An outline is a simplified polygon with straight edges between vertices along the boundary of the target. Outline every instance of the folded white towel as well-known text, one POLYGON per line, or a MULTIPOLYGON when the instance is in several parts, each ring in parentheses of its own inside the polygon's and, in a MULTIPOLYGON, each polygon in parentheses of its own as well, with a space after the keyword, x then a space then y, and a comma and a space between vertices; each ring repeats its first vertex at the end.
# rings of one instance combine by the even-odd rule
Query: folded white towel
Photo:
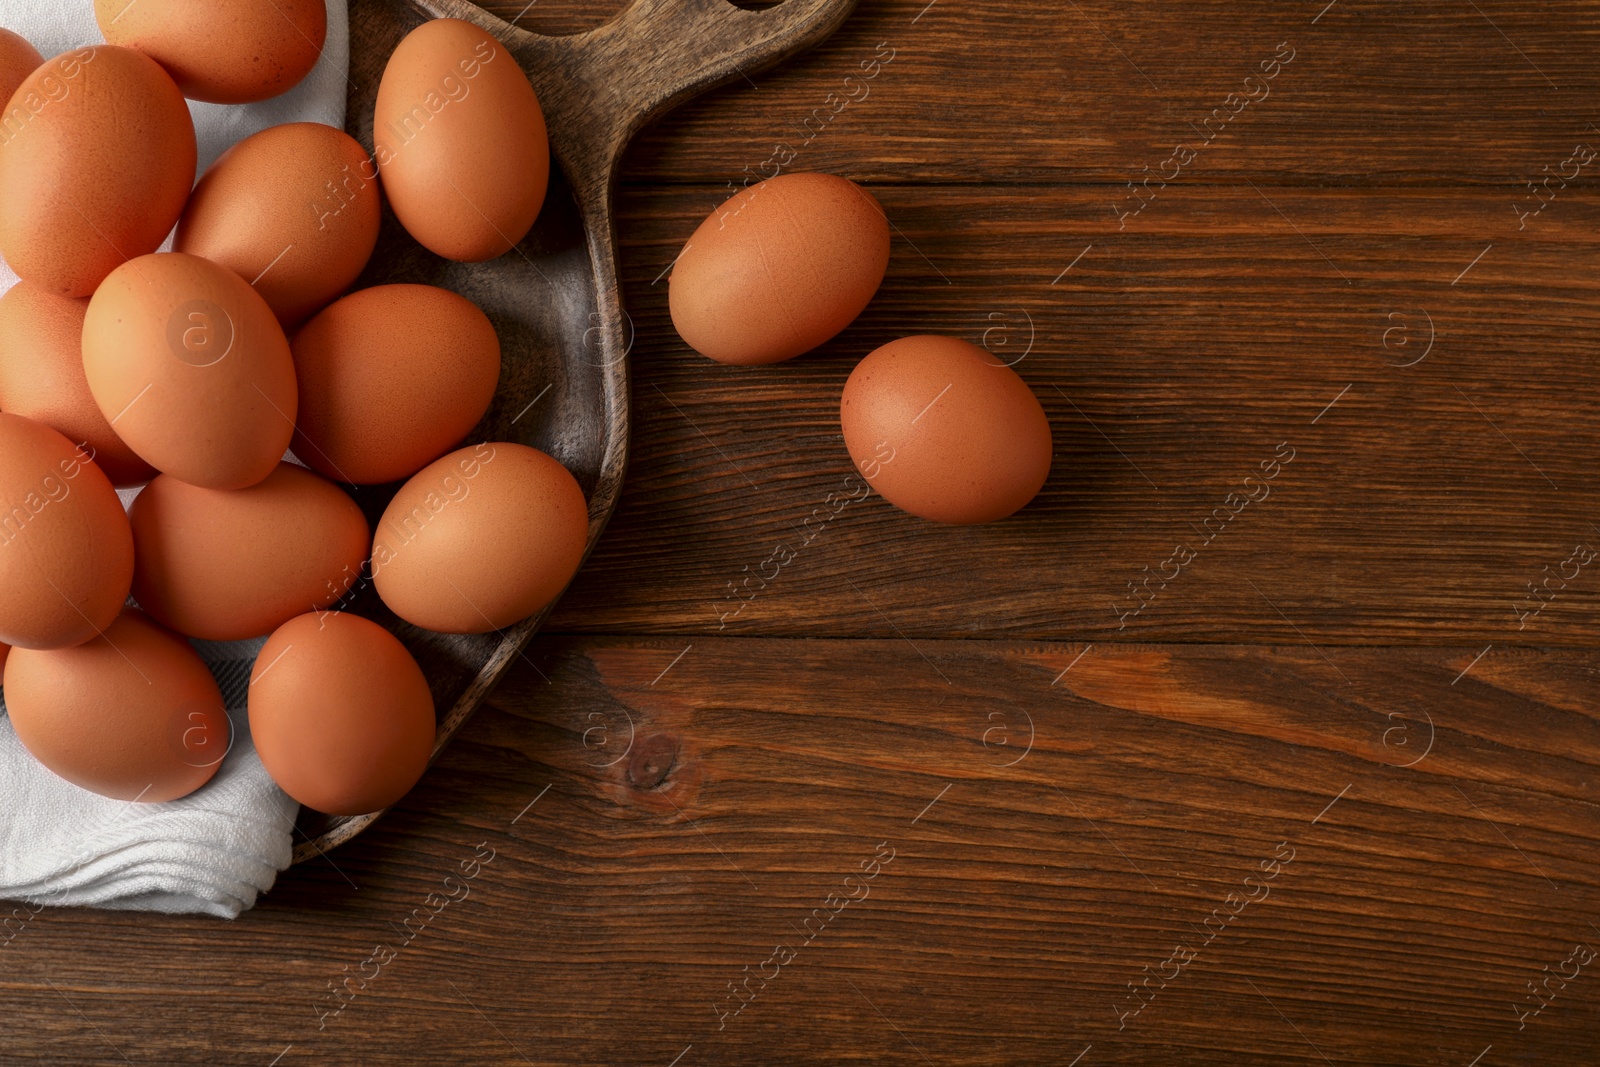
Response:
POLYGON ((291 858, 291 828, 299 807, 271 781, 250 743, 244 706, 250 671, 263 639, 223 644, 194 642, 222 686, 235 740, 212 782, 185 798, 160 804, 129 803, 98 796, 59 778, 32 758, 18 741, 8 716, 0 720, 0 897, 37 903, 169 912, 207 912, 231 919, 254 904, 258 892, 268 889, 291 858))
MULTIPOLYGON (((292 826, 299 807, 272 783, 250 742, 244 709, 250 669, 261 640, 226 644, 194 643, 221 684, 234 728, 234 744, 212 781, 187 798, 162 804, 129 803, 105 799, 62 780, 38 764, 20 745, 7 715, 0 719, 0 900, 176 913, 204 912, 232 919, 252 905, 291 861, 292 826)), ((202 171, 234 142, 269 126, 292 121, 317 121, 343 128, 348 70, 347 0, 328 0, 328 31, 322 58, 302 83, 276 99, 246 106, 190 102, 198 140, 198 169, 202 171)), ((47 58, 69 49, 104 42, 94 19, 92 0, 0 0, 0 25, 23 35, 47 58)), ((16 282, 14 274, 0 261, 0 294, 16 282)))

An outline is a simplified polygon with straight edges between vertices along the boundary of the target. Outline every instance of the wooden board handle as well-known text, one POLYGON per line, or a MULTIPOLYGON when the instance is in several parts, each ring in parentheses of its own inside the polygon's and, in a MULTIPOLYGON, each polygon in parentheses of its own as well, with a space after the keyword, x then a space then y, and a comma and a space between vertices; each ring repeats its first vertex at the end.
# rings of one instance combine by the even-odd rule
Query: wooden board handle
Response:
POLYGON ((605 198, 618 161, 632 136, 655 116, 701 91, 762 70, 827 38, 853 10, 857 0, 788 0, 764 11, 738 8, 726 0, 639 0, 615 19, 595 29, 572 36, 552 37, 517 28, 463 0, 419 0, 419 6, 432 16, 460 18, 483 27, 506 45, 528 74, 543 106, 554 150, 582 202, 594 206, 605 198))

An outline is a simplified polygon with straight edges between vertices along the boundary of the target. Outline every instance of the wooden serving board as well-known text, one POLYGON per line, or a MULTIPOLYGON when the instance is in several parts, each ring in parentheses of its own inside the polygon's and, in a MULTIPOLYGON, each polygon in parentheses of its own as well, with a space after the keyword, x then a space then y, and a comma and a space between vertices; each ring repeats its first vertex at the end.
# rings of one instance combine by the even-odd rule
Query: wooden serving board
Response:
MULTIPOLYGON (((357 287, 406 281, 440 285, 470 298, 489 316, 500 336, 503 374, 494 403, 470 439, 519 442, 547 451, 573 472, 589 499, 591 551, 615 508, 626 467, 629 405, 627 361, 634 334, 618 289, 612 198, 620 158, 633 135, 655 116, 698 92, 776 63, 823 40, 843 22, 856 0, 791 0, 771 10, 743 10, 724 0, 641 0, 608 24, 583 34, 555 38, 522 30, 470 4, 453 0, 357 0, 350 8, 351 56, 347 131, 370 147, 375 96, 388 57, 405 34, 432 17, 460 18, 480 25, 503 43, 526 71, 545 111, 553 157, 550 189, 536 226, 514 250, 485 264, 448 262, 421 248, 387 212, 375 253, 357 287)), ((434 749, 435 759, 517 657, 550 608, 505 631, 482 635, 445 635, 419 629, 393 616, 368 585, 354 591, 343 607, 381 622, 406 644, 428 676, 440 718, 434 749)), ((298 821, 295 863, 314 857, 360 833, 382 813, 336 818, 305 810, 298 821)), ((359 489, 357 498, 375 523, 398 485, 359 489)))

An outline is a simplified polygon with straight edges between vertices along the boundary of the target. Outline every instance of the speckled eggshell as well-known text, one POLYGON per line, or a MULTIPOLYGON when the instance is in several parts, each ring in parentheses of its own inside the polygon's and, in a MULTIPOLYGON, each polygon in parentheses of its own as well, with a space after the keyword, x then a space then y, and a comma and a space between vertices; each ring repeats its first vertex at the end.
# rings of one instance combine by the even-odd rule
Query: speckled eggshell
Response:
POLYGON ((11 413, 0 413, 0 641, 20 648, 49 649, 81 644, 112 624, 127 597, 133 570, 133 542, 126 514, 108 478, 64 436, 41 423, 11 413))
POLYGON ((296 122, 270 127, 238 142, 216 161, 197 184, 179 222, 173 249, 203 257, 230 268, 254 286, 286 327, 296 325, 334 299, 353 283, 371 256, 378 235, 380 210, 377 171, 363 148, 343 131, 316 122, 296 122))
POLYGON ((437 19, 422 24, 403 39, 392 54, 382 75, 375 103, 374 150, 385 193, 397 218, 414 239, 436 254, 457 261, 480 262, 506 253, 527 234, 541 209, 547 189, 550 157, 545 120, 532 86, 512 55, 487 31, 458 19, 437 19))
POLYGON ((282 462, 263 482, 249 488, 227 491, 194 487, 165 474, 157 477, 136 497, 129 510, 135 545, 134 597, 141 607, 163 624, 190 637, 223 642, 265 635, 297 615, 328 607, 358 585, 370 542, 368 525, 358 505, 338 487, 299 466, 282 462))
POLYGON ((166 67, 185 96, 195 100, 231 104, 264 100, 279 95, 299 83, 317 62, 326 39, 326 0, 94 0, 95 17, 107 42, 137 49, 166 67))
POLYGON ((208 668, 189 644, 133 609, 125 609, 101 636, 76 647, 50 651, 14 650, 5 667, 5 695, 11 721, 23 746, 46 768, 80 787, 113 799, 151 803, 173 800, 193 792, 212 778, 231 744, 231 727, 219 689, 208 668))
POLYGON ((430 758, 435 734, 434 704, 424 674, 404 646, 386 630, 365 618, 338 612, 320 612, 291 619, 270 636, 256 661, 249 688, 248 711, 254 745, 271 777, 290 796, 307 807, 333 815, 358 815, 381 810, 398 801, 420 778, 430 758))
POLYGON ((371 568, 382 600, 401 618, 425 629, 453 633, 483 633, 504 628, 539 611, 559 594, 579 568, 587 542, 588 516, 583 492, 571 474, 557 461, 541 451, 518 444, 492 442, 458 450, 423 469, 400 489, 376 526, 371 568))
POLYGON ((43 63, 43 58, 30 42, 15 32, 0 27, 0 104, 5 103, 27 76, 43 63))
POLYGON ((134 486, 144 483, 156 473, 115 434, 90 392, 83 368, 81 349, 82 326, 89 301, 85 298, 59 297, 22 280, 0 297, 0 409, 45 423, 87 450, 98 467, 118 486, 134 486))
POLYGON ((187 105, 170 77, 155 61, 132 49, 103 45, 78 49, 52 58, 28 76, 12 96, 0 126, 0 251, 15 273, 55 295, 87 297, 114 268, 130 258, 155 251, 181 214, 194 179, 197 142, 187 105))
POLYGON ((1018 374, 980 347, 949 337, 913 336, 883 345, 860 362, 846 382, 841 403, 842 430, 850 457, 870 485, 895 506, 920 517, 953 524, 985 523, 1011 515, 1030 501, 1043 486, 1051 466, 1053 443, 1049 424, 1039 401, 1018 374))
POLYGON ((830 340, 856 319, 874 296, 887 270, 890 246, 888 221, 874 196, 848 180, 825 174, 801 173, 778 176, 743 190, 714 211, 693 234, 674 265, 669 285, 669 304, 673 322, 683 340, 700 353, 721 363, 749 365, 774 363, 800 355, 830 340))
POLYGON ((494 396, 501 365, 500 344, 491 322, 474 303, 448 290, 425 285, 399 284, 373 287, 350 294, 327 307, 296 334, 292 346, 302 399, 292 450, 300 461, 334 479, 354 484, 376 484, 405 479, 461 442, 486 411, 494 396))
POLYGON ((160 253, 134 259, 115 270, 92 296, 84 323, 83 362, 91 394, 118 434, 138 455, 159 470, 204 488, 237 489, 258 483, 275 469, 292 436, 298 396, 292 359, 282 328, 263 299, 238 275, 207 260, 181 253, 160 253))

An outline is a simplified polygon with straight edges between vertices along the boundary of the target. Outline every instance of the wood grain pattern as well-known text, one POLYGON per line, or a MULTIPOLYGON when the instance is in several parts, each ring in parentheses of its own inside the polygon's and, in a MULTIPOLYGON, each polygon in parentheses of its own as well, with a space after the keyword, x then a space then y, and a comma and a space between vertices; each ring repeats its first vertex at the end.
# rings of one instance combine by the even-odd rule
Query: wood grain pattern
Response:
POLYGON ((1597 336, 1592 280, 1600 271, 1600 199, 1584 189, 1564 194, 1520 233, 1505 192, 1184 187, 1167 190, 1122 232, 1099 216, 1115 189, 894 186, 874 186, 897 230, 886 286, 858 323, 818 352, 771 368, 727 368, 697 357, 673 333, 659 276, 717 193, 708 187, 628 191, 624 198, 624 285, 639 340, 634 350, 636 450, 618 524, 550 621, 556 631, 1197 640, 1340 643, 1593 644, 1600 635, 1600 579, 1589 566, 1552 578, 1542 612, 1526 588, 1557 573, 1576 545, 1599 539, 1591 473, 1600 462, 1600 392, 1589 369, 1597 336), (838 508, 851 468, 839 434, 837 398, 857 359, 897 335, 943 332, 988 345, 1034 386, 1056 432, 1056 463, 1042 496, 1012 520, 957 530, 909 518, 875 497, 838 508), (1259 502, 1214 516, 1267 463, 1284 443, 1295 455, 1259 502), (1160 572, 1180 544, 1197 554, 1175 579, 1129 590, 1160 572), (777 574, 767 562, 780 544, 797 556, 777 574))
MULTIPOLYGON (((1600 2, 1580 0, 1554 5, 1535 0, 1289 0, 1209 0, 1180 4, 1094 0, 1033 4, 963 0, 863 0, 858 14, 804 64, 730 86, 676 112, 638 142, 624 174, 641 183, 744 180, 782 142, 801 151, 796 166, 894 182, 1125 182, 1155 170, 1176 143, 1196 144, 1197 128, 1253 75, 1283 41, 1296 53, 1267 98, 1245 108, 1184 179, 1208 183, 1289 182, 1375 186, 1454 183, 1521 187, 1592 132, 1600 76, 1590 59, 1600 2), (857 76, 879 42, 888 42, 898 56, 861 98, 824 125, 808 120, 832 93, 860 95, 842 79, 857 76)), ((564 33, 598 24, 625 4, 620 0, 541 0, 522 16, 526 24, 564 33)), ((523 0, 498 0, 491 7, 510 17, 523 7, 523 0)))
POLYGON ((519 671, 465 728, 421 787, 374 828, 324 861, 296 868, 260 906, 234 923, 52 911, 29 920, 3 948, 6 1063, 384 1063, 719 1063, 1067 1063, 1092 1044, 1081 1062, 1466 1064, 1491 1044, 1483 1063, 1588 1064, 1600 1009, 1588 967, 1517 1028, 1528 990, 1596 933, 1600 660, 1593 652, 1333 649, 1005 643, 741 640, 657 640, 538 637, 527 652, 544 676, 519 671), (1178 943, 1196 955, 1136 1016, 1128 986, 1163 968, 1178 943), (737 1016, 727 984, 761 972, 779 943, 796 953, 737 1016), (337 1016, 326 986, 348 974, 369 978, 337 1016), (868 879, 862 862, 894 852, 868 879), (469 879, 461 864, 494 851, 469 879))

